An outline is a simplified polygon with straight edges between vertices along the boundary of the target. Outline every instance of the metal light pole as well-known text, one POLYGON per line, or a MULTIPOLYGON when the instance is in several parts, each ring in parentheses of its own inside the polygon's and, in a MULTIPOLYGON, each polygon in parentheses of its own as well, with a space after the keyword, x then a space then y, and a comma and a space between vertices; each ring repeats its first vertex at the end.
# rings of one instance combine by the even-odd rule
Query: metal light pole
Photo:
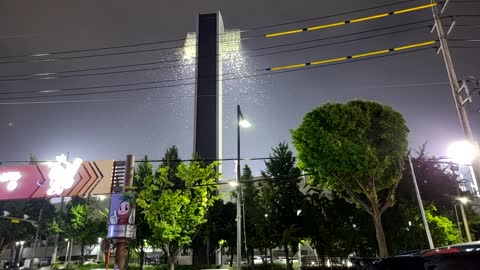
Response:
POLYGON ((241 178, 240 167, 240 127, 248 128, 252 125, 246 120, 244 118, 239 105, 237 105, 237 157, 236 172, 237 194, 236 217, 237 233, 236 231, 237 237, 237 244, 236 242, 237 256, 236 260, 237 266, 237 270, 241 270, 241 232, 242 234, 241 226, 242 222, 241 191, 240 176, 241 178))
POLYGON ((32 264, 35 268, 35 261, 37 253, 38 240, 40 227, 42 216, 43 210, 43 206, 40 210, 39 215, 36 231, 35 240, 33 250, 33 257, 32 264))
POLYGON ((472 238, 469 227, 467 218, 465 212, 464 206, 463 205, 467 203, 467 200, 462 200, 462 198, 459 198, 460 203, 460 207, 462 218, 464 225, 465 230, 468 242, 472 242, 472 238))
POLYGON ((419 190, 415 173, 410 154, 408 156, 409 164, 411 169, 412 177, 419 206, 427 237, 429 244, 430 249, 434 249, 434 246, 430 231, 426 217, 423 204, 419 190))
POLYGON ((64 260, 65 264, 64 262, 65 267, 68 267, 68 259, 69 255, 70 243, 69 239, 65 239, 65 240, 67 243, 67 245, 65 255, 65 262, 64 260))
POLYGON ((453 204, 454 206, 454 210, 456 218, 457 226, 460 233, 460 235, 463 243, 463 235, 460 224, 458 214, 456 203, 454 200, 453 204))

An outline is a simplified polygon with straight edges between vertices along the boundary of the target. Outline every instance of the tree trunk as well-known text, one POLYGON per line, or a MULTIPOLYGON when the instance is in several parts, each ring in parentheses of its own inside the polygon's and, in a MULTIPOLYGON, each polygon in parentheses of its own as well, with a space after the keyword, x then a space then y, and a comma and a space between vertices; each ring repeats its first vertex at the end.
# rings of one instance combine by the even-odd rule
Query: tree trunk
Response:
POLYGON ((321 265, 323 270, 327 269, 326 268, 326 259, 324 254, 322 254, 321 257, 321 265))
POLYGON ((143 270, 143 269, 145 258, 144 244, 142 243, 140 246, 139 263, 139 270, 143 270))
POLYGON ((85 259, 84 255, 85 251, 85 242, 83 239, 81 242, 81 251, 80 249, 81 255, 81 265, 84 265, 85 259))
POLYGON ((288 245, 284 245, 284 249, 286 260, 287 270, 292 270, 293 268, 291 262, 290 264, 289 254, 289 250, 288 245))
POLYGON ((175 268, 175 264, 176 256, 171 254, 168 257, 168 270, 174 270, 175 268))
POLYGON ((58 248, 59 240, 59 234, 57 234, 59 233, 55 234, 54 243, 54 248, 51 261, 52 264, 55 264, 57 259, 58 248))
POLYGON ((388 250, 386 240, 382 223, 380 210, 376 207, 374 206, 372 210, 372 215, 374 223, 376 233, 376 237, 378 244, 379 251, 379 255, 380 257, 384 257, 388 256, 388 250))
POLYGON ((270 258, 270 264, 273 265, 273 249, 271 248, 269 248, 270 258))
POLYGON ((232 251, 231 254, 229 266, 232 267, 233 265, 234 255, 232 251))

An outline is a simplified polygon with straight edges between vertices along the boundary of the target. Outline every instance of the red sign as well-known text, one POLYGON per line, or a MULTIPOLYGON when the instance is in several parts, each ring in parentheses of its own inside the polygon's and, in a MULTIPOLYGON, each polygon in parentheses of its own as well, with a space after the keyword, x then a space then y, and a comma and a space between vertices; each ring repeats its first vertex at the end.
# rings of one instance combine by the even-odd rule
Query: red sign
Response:
POLYGON ((80 196, 106 194, 111 192, 111 187, 113 167, 113 160, 88 162, 86 161, 76 160, 72 163, 57 158, 57 162, 31 165, 4 167, 0 166, 0 200, 39 198, 80 196))

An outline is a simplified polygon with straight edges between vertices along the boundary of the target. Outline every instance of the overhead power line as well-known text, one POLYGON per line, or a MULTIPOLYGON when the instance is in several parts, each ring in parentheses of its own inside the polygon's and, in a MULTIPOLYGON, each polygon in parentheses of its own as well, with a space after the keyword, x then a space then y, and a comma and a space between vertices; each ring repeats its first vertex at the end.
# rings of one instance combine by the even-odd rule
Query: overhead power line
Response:
POLYGON ((263 35, 268 38, 281 36, 302 33, 300 32, 313 31, 334 27, 341 26, 346 24, 362 22, 370 20, 377 19, 393 15, 397 15, 425 9, 433 7, 439 4, 437 3, 432 3, 430 4, 422 5, 390 12, 377 14, 369 16, 357 18, 355 19, 338 22, 325 24, 298 29, 295 29, 281 32, 277 32, 263 35))
POLYGON ((337 62, 366 57, 374 55, 384 54, 392 52, 405 50, 415 48, 433 45, 437 41, 428 41, 426 42, 418 43, 406 45, 399 47, 369 52, 358 54, 342 57, 333 58, 315 61, 303 63, 287 65, 274 67, 265 69, 265 70, 270 71, 275 71, 287 69, 297 68, 314 65, 318 65, 337 62))
MULTIPOLYGON (((257 74, 253 74, 227 78, 217 79, 217 81, 226 81, 266 76, 276 75, 293 72, 304 71, 312 69, 327 67, 332 66, 349 63, 353 63, 363 61, 393 56, 402 55, 407 53, 411 53, 425 50, 430 48, 421 48, 417 49, 399 52, 392 54, 383 55, 379 55, 368 58, 355 59, 350 61, 338 62, 315 66, 309 66, 302 69, 294 69, 282 70, 275 72, 261 73, 257 74)), ((17 97, 4 98, 0 98, 0 100, 6 100, 4 101, 13 100, 26 99, 49 98, 53 98, 73 96, 81 96, 90 95, 105 94, 125 92, 133 92, 150 90, 154 90, 164 88, 178 87, 182 86, 195 85, 195 83, 184 83, 182 84, 166 85, 164 86, 148 87, 129 89, 102 91, 89 92, 69 94, 62 94, 39 96, 17 97)), ((229 74, 223 74, 226 75, 236 75, 236 73, 231 73, 229 74)), ((257 71, 261 71, 265 72, 265 69, 254 70, 257 71)), ((73 91, 71 88, 69 91, 73 91)))
MULTIPOLYGON (((174 59, 176 60, 157 61, 135 64, 121 65, 93 68, 68 70, 45 72, 40 73, 24 74, 0 75, 1 81, 30 80, 37 80, 47 78, 53 79, 65 77, 57 75, 79 72, 83 72, 99 70, 104 70, 129 67, 135 67, 183 61, 183 59, 174 59)), ((253 58, 284 53, 311 49, 328 46, 352 42, 374 38, 390 35, 413 31, 426 28, 429 26, 422 26, 373 35, 352 39, 329 43, 299 48, 285 50, 267 53, 251 55, 245 55, 241 58, 253 58)), ((319 41, 333 39, 355 35, 362 33, 365 33, 400 27, 401 26, 394 26, 392 27, 385 27, 380 29, 364 31, 343 35, 318 39, 311 41, 305 41, 293 43, 289 43, 288 45, 280 45, 249 50, 241 52, 251 52, 259 50, 289 46, 294 46, 307 43, 311 43, 315 41, 319 41)), ((195 63, 191 64, 184 64, 168 66, 156 67, 146 70, 155 70, 191 66, 195 63)), ((119 73, 134 72, 137 70, 127 70, 117 71, 112 74, 119 73)), ((87 74, 82 74, 74 75, 79 77, 86 76, 91 76, 97 73, 89 73, 87 74)), ((418 22, 413 23, 403 24, 402 26, 417 24, 418 22)), ((229 61, 228 56, 227 58, 218 61, 229 61)), ((102 72, 100 75, 104 75, 102 72)))
MULTIPOLYGON (((88 103, 111 102, 121 101, 128 102, 132 102, 132 98, 111 98, 107 99, 94 99, 72 100, 60 100, 38 101, 32 101, 10 102, 0 102, 0 105, 20 105, 43 104, 80 103, 88 103)), ((427 83, 415 83, 407 84, 385 85, 363 86, 357 87, 360 89, 369 89, 392 88, 397 88, 416 87, 427 86, 448 85, 451 83, 447 82, 429 82, 427 83)), ((194 98, 199 96, 202 97, 215 96, 213 95, 180 95, 176 94, 173 96, 166 96, 152 97, 148 97, 149 100, 156 99, 163 99, 186 98, 194 98)), ((240 93, 234 94, 237 95, 250 95, 255 93, 248 92, 250 93, 240 93)), ((235 96, 232 94, 223 94, 221 95, 214 95, 217 96, 235 96)), ((148 98, 140 98, 144 100, 148 98)), ((133 88, 129 90, 134 90, 133 88)))
MULTIPOLYGON (((8 59, 21 58, 32 57, 36 58, 50 56, 73 53, 88 52, 107 50, 116 49, 120 49, 161 44, 177 42, 184 42, 187 38, 179 38, 175 39, 138 43, 126 44, 122 45, 106 46, 93 48, 49 51, 19 55, 4 56, 0 56, 0 59, 8 59)), ((334 14, 312 18, 294 21, 262 26, 255 27, 244 30, 241 30, 241 32, 249 32, 253 31, 298 23, 323 19, 345 15, 357 13, 367 11, 398 5, 406 3, 415 2, 415 0, 408 0, 387 4, 374 6, 367 8, 360 9, 334 14)), ((176 46, 175 47, 152 49, 154 50, 173 49, 182 48, 186 46, 176 46)), ((245 39, 250 39, 259 37, 263 37, 263 34, 258 36, 252 37, 245 39)), ((43 61, 48 61, 48 59, 43 59, 43 61)))

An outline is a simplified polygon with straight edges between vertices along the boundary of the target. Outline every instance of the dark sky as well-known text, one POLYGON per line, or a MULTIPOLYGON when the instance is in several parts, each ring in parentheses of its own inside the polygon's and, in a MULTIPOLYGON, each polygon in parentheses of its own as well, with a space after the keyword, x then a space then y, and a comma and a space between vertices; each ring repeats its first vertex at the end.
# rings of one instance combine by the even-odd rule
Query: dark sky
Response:
MULTIPOLYGON (((289 130, 298 126, 304 114, 326 102, 345 102, 352 99, 375 100, 392 106, 404 115, 410 129, 410 145, 414 147, 428 140, 430 153, 444 155, 448 143, 463 137, 454 105, 443 60, 431 49, 408 54, 290 73, 224 82, 224 158, 235 157, 235 105, 240 104, 245 115, 253 123, 253 128, 242 131, 242 157, 267 157, 272 146, 282 141, 290 142, 289 130), (430 84, 422 86, 397 87, 397 85, 430 84)), ((245 0, 241 1, 212 0, 142 1, 0 1, 0 56, 7 56, 103 47, 185 38, 187 33, 195 31, 197 14, 221 11, 226 28, 246 29, 317 17, 395 2, 346 0, 326 1, 245 0)), ((130 93, 15 100, 3 100, 8 97, 22 97, 22 95, 0 95, 0 160, 25 160, 30 152, 42 159, 53 159, 57 154, 69 152, 71 157, 80 157, 86 160, 120 159, 130 152, 138 156, 147 154, 154 159, 160 158, 169 145, 178 145, 182 158, 189 158, 192 151, 193 85, 130 93), (93 102, 31 104, 32 101, 76 101, 85 99, 98 100, 93 102), (2 104, 9 102, 27 102, 27 104, 2 104)), ((305 62, 383 49, 436 39, 426 27, 419 30, 338 45, 268 56, 239 59, 225 63, 225 69, 251 75, 254 70, 279 65, 305 62)), ((194 73, 192 68, 185 67, 176 69, 43 80, 32 80, 0 82, 0 92, 8 92, 94 86, 191 77, 194 73)), ((178 53, 158 51, 145 53, 37 63, 0 64, 0 75, 27 74, 177 59, 178 53)), ((271 39, 258 38, 241 40, 242 49, 249 50, 273 45, 310 40, 431 19, 431 10, 422 11, 286 37, 271 39)), ((345 20, 427 3, 427 1, 414 1, 406 4, 327 19, 242 33, 242 38, 268 33, 345 20)), ((479 76, 480 53, 478 49, 451 49, 460 79, 469 75, 479 76)), ((480 14, 480 3, 451 3, 447 14, 480 14)), ((457 27, 450 38, 465 39, 480 39, 479 27, 457 27)), ((480 131, 479 118, 480 96, 474 95, 476 101, 469 107, 472 124, 477 137, 480 131)), ((456 24, 480 24, 480 17, 459 17, 456 24)), ((133 49, 157 48, 184 44, 181 42, 138 47, 133 49)), ((226 177, 232 176, 232 163, 225 162, 226 177)), ((477 46, 478 42, 465 43, 451 41, 451 45, 477 46)), ((429 25, 425 23, 389 30, 393 31, 429 25)), ((262 168, 262 162, 250 162, 257 170, 262 168)), ((92 53, 81 52, 62 56, 87 55, 92 53)), ((123 49, 114 49, 101 52, 119 52, 123 49)), ((322 43, 344 40, 346 38, 329 40, 322 43)), ((276 50, 262 50, 257 53, 272 52, 276 50)), ((53 95, 62 92, 40 94, 53 95)), ((302 48, 290 46, 286 49, 302 48)))

